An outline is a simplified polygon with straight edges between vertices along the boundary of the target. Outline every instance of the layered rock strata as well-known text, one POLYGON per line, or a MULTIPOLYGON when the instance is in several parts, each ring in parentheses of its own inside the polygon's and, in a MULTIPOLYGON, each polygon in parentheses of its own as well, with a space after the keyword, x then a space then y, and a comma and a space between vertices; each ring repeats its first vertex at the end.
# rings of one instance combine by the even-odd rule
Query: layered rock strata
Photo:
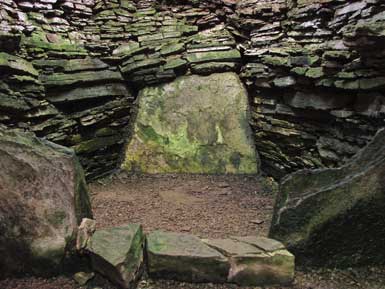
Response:
POLYGON ((132 110, 137 91, 146 86, 170 81, 178 76, 191 73, 206 75, 216 72, 237 71, 247 86, 252 106, 252 123, 257 149, 261 155, 263 169, 276 178, 301 168, 331 167, 340 165, 365 145, 379 127, 384 126, 384 54, 385 8, 381 1, 361 1, 274 0, 170 1, 136 0, 21 1, 1 0, 0 5, 0 45, 2 52, 0 57, 1 83, 0 122, 10 127, 25 128, 56 142, 76 149, 87 172, 88 178, 95 178, 117 168, 124 141, 131 135, 126 126, 132 122, 132 110))

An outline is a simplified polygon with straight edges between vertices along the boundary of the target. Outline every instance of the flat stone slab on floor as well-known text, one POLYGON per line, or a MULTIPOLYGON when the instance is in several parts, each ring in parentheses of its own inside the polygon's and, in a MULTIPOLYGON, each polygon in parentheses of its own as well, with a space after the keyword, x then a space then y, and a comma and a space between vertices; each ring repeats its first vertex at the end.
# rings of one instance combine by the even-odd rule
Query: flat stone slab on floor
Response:
POLYGON ((251 236, 249 237, 233 237, 226 239, 214 239, 202 240, 211 247, 219 251, 228 258, 231 267, 228 276, 228 282, 246 286, 253 286, 274 285, 278 284, 283 285, 288 285, 294 280, 295 259, 294 255, 287 251, 282 243, 274 240, 262 237, 251 236))
POLYGON ((91 259, 92 268, 109 279, 114 283, 122 288, 130 289, 135 287, 137 281, 140 277, 143 269, 144 245, 145 238, 141 226, 134 224, 129 224, 129 225, 100 230, 97 230, 92 236, 88 242, 86 252, 90 255, 91 259))
POLYGON ((150 276, 159 278, 193 282, 234 283, 247 286, 256 286, 277 284, 286 285, 291 283, 294 277, 295 259, 293 255, 285 249, 282 243, 271 239, 260 237, 234 237, 226 239, 212 239, 202 240, 195 236, 186 234, 170 233, 157 231, 148 235, 147 240, 148 267, 150 276))
POLYGON ((248 236, 244 237, 231 237, 236 240, 256 247, 266 252, 271 252, 279 250, 286 249, 285 248, 284 244, 276 240, 264 237, 252 236, 248 236))
POLYGON ((219 252, 211 248, 204 243, 197 237, 193 235, 156 231, 147 235, 147 245, 148 267, 150 276, 165 279, 171 279, 180 281, 195 282, 221 282, 226 282, 229 269, 229 264, 226 258, 219 252))

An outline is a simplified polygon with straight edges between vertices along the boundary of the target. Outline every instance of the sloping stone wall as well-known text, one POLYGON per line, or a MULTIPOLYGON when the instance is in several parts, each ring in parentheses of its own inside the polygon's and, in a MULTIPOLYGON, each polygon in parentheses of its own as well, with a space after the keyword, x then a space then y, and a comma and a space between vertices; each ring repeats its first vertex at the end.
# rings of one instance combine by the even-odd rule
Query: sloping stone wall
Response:
POLYGON ((240 28, 248 31, 250 39, 243 54, 245 62, 241 74, 249 88, 254 108, 253 123, 256 135, 256 144, 261 156, 265 170, 276 176, 281 176, 296 169, 339 165, 354 154, 358 148, 363 146, 379 127, 384 126, 385 99, 384 42, 385 8, 381 1, 240 1, 236 21, 240 28))
POLYGON ((0 0, 0 123, 10 127, 30 130, 55 142, 76 148, 90 180, 116 168, 127 136, 137 91, 145 86, 170 81, 178 76, 191 73, 207 75, 215 72, 232 71, 238 72, 248 88, 252 110, 252 125, 255 133, 256 145, 262 159, 262 169, 277 177, 298 169, 340 165, 367 142, 379 127, 384 126, 385 48, 385 8, 382 1, 366 0, 343 2, 335 0, 293 1, 287 0, 213 0, 209 1, 99 0, 50 0, 28 1, 0 0))

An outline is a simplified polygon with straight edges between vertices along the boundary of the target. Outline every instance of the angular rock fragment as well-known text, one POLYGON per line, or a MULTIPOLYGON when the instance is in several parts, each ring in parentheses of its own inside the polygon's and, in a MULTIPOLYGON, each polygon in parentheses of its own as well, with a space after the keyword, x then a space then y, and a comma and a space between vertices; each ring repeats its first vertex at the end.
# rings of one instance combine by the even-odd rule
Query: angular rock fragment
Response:
POLYGON ((83 286, 87 284, 87 282, 93 278, 94 278, 95 274, 93 272, 87 273, 89 272, 78 272, 74 274, 73 279, 81 286, 83 286))
POLYGON ((68 86, 73 85, 77 85, 87 83, 92 83, 99 82, 97 83, 112 82, 119 82, 124 81, 120 73, 116 71, 106 70, 101 71, 88 71, 66 74, 62 73, 58 73, 49 75, 43 75, 41 78, 45 86, 50 88, 55 87, 68 86))
POLYGON ((122 288, 129 289, 134 288, 137 281, 141 276, 143 268, 143 260, 144 238, 141 225, 130 224, 129 225, 99 230, 95 232, 87 243, 86 253, 91 257, 91 264, 93 269, 106 277, 114 283, 122 288))
POLYGON ((127 89, 123 84, 117 83, 109 83, 105 84, 97 84, 93 86, 87 87, 80 87, 69 90, 59 91, 54 90, 47 95, 47 99, 51 102, 55 104, 74 102, 86 100, 101 99, 105 98, 120 97, 129 97, 129 93, 127 89))
POLYGON ((230 50, 228 51, 217 51, 201 52, 190 54, 187 56, 187 60, 191 63, 199 63, 215 61, 221 62, 238 61, 240 60, 241 56, 239 51, 237 50, 230 50))
POLYGON ((84 218, 81 223, 78 229, 77 236, 76 244, 76 248, 79 252, 80 251, 87 248, 87 245, 92 236, 96 229, 96 221, 91 219, 85 218, 84 218))
POLYGON ((148 269, 151 277, 163 278, 191 282, 226 282, 230 265, 227 260, 222 254, 206 245, 198 238, 191 235, 156 231, 151 233, 147 237, 147 247, 148 269))

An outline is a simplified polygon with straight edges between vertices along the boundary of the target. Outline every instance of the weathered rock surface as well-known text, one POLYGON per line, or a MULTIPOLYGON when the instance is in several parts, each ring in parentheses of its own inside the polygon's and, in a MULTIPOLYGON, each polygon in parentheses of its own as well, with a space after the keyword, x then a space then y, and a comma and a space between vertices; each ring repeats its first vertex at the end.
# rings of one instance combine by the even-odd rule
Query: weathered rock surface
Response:
POLYGON ((348 266, 369 263, 383 263, 385 251, 385 231, 384 227, 385 209, 385 130, 381 129, 367 146, 356 154, 348 163, 341 167, 333 169, 301 170, 285 178, 280 187, 280 193, 277 199, 270 235, 272 237, 282 241, 294 252, 301 262, 310 262, 314 264, 348 266))
POLYGON ((228 282, 246 286, 254 286, 277 285, 277 284, 286 285, 290 284, 294 278, 295 257, 285 249, 284 245, 274 240, 266 238, 251 236, 253 237, 235 237, 228 239, 213 239, 203 240, 206 244, 220 252, 227 257, 231 266, 228 277, 228 282))
POLYGON ((226 239, 206 239, 202 240, 192 235, 156 231, 148 235, 147 242, 148 269, 150 276, 154 277, 193 282, 235 283, 243 286, 285 285, 290 284, 294 277, 294 256, 286 250, 283 244, 274 240, 262 237, 233 237, 226 239))
POLYGON ((191 235, 157 231, 150 233, 147 237, 147 256, 148 268, 150 276, 191 282, 226 282, 230 265, 227 260, 222 254, 206 245, 198 238, 191 235))
POLYGON ((181 77, 171 83, 159 86, 146 88, 139 93, 139 109, 134 128, 134 134, 127 147, 125 161, 122 167, 129 171, 138 171, 148 173, 180 172, 189 173, 242 173, 251 174, 258 173, 258 157, 255 150, 248 121, 248 103, 246 91, 235 73, 223 73, 206 76, 191 76, 181 77))
POLYGON ((129 224, 130 225, 99 230, 95 232, 87 243, 86 253, 90 255, 92 268, 96 271, 104 275, 114 283, 120 287, 129 289, 135 287, 137 280, 142 276, 143 265, 144 236, 141 225, 129 224))
POLYGON ((243 59, 247 61, 241 70, 241 77, 246 83, 254 104, 252 110, 252 126, 255 133, 256 147, 260 154, 263 170, 278 178, 303 168, 339 167, 369 141, 378 129, 384 126, 384 91, 383 86, 384 66, 384 7, 378 2, 358 0, 347 1, 325 0, 294 1, 274 0, 252 1, 238 1, 234 20, 243 31, 250 31, 243 59))
POLYGON ((39 139, 30 134, 8 131, 0 128, 0 252, 1 256, 0 265, 0 276, 5 276, 10 273, 31 272, 29 273, 44 274, 54 272, 59 269, 67 246, 74 238, 79 224, 83 217, 92 217, 90 202, 82 168, 72 150, 39 139))

